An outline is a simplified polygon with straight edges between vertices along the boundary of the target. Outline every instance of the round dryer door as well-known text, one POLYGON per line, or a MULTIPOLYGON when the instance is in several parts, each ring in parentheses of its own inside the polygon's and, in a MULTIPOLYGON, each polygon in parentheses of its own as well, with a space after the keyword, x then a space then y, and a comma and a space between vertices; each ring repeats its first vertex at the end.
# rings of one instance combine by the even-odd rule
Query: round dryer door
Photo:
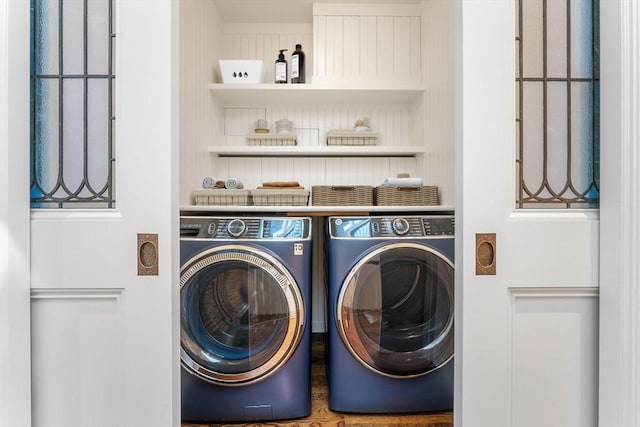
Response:
POLYGON ((425 374, 441 367, 453 357, 454 347, 453 331, 454 315, 454 266, 445 256, 425 246, 411 243, 392 243, 381 247, 362 258, 350 272, 342 286, 338 301, 336 317, 340 334, 348 350, 366 367, 381 374, 394 377, 413 377, 425 374))
POLYGON ((273 373, 288 360, 301 338, 304 320, 303 302, 297 284, 285 267, 269 254, 246 246, 236 245, 225 245, 202 252, 185 263, 181 270, 181 358, 183 366, 190 372, 210 382, 231 385, 245 384, 261 380, 273 373))

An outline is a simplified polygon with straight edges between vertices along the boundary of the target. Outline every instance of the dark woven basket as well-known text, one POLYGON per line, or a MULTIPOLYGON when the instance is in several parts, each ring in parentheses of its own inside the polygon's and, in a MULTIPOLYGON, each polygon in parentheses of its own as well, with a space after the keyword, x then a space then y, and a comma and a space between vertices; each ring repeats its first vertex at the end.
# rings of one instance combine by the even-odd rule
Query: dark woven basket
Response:
POLYGON ((312 205, 319 206, 369 206, 373 205, 373 186, 354 185, 352 186, 337 185, 335 186, 312 186, 312 205))
POLYGON ((407 187, 380 186, 375 188, 375 204, 379 206, 431 206, 439 204, 438 191, 438 186, 407 187))

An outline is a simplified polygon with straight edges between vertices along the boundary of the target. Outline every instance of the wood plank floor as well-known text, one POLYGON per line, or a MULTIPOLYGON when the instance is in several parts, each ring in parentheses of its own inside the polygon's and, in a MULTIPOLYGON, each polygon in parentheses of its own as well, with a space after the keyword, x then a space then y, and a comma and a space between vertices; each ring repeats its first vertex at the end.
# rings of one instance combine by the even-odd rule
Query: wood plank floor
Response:
POLYGON ((284 421, 272 421, 263 423, 201 424, 183 423, 181 427, 225 427, 230 426, 261 427, 317 427, 321 426, 338 427, 367 427, 371 426, 400 427, 453 427, 453 417, 452 412, 422 414, 394 415, 370 415, 337 413, 329 410, 327 400, 328 390, 326 380, 324 334, 314 334, 312 356, 312 408, 311 415, 300 419, 284 421))

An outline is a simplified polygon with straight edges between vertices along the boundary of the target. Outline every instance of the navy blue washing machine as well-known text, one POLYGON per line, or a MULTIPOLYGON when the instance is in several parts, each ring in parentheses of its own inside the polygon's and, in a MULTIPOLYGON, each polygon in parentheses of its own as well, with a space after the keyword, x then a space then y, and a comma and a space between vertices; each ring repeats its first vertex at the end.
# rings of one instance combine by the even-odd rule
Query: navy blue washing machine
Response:
POLYGON ((329 217, 327 230, 328 308, 328 378, 329 408, 334 411, 360 413, 409 413, 453 410, 454 360, 454 217, 449 215, 434 216, 377 217, 329 217))
POLYGON ((182 421, 202 423, 259 421, 297 418, 309 415, 311 408, 311 219, 286 217, 240 218, 184 216, 180 219, 181 382, 182 421))

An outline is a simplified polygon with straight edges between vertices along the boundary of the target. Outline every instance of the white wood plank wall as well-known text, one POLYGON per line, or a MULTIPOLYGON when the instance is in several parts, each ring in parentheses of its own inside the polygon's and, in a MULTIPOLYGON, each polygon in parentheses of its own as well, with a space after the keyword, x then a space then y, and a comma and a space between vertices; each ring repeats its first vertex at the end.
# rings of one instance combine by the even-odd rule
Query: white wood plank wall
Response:
POLYGON ((425 53, 423 65, 425 86, 424 119, 420 124, 424 133, 424 141, 428 149, 423 159, 424 163, 421 167, 424 181, 439 187, 440 203, 446 205, 454 205, 454 107, 455 97, 454 16, 455 2, 448 0, 423 0, 423 44, 425 53))
POLYGON ((395 176, 399 173, 408 173, 412 176, 418 176, 416 169, 416 160, 412 158, 382 158, 360 157, 348 158, 268 157, 262 158, 226 157, 218 159, 217 165, 209 175, 218 178, 234 178, 239 179, 245 184, 245 188, 255 188, 265 181, 297 181, 306 188, 310 189, 312 185, 380 185, 387 176, 395 176))
POLYGON ((372 129, 379 134, 377 145, 390 146, 400 146, 415 145, 412 123, 417 117, 409 105, 364 105, 352 106, 332 105, 328 106, 308 105, 291 105, 289 106, 272 106, 253 108, 224 108, 224 136, 222 144, 235 146, 240 145, 246 145, 246 133, 253 133, 256 119, 266 119, 273 132, 276 121, 286 118, 294 123, 298 140, 298 145, 305 146, 322 146, 326 144, 326 133, 333 129, 352 129, 356 121, 363 118, 368 118, 372 129))
MULTIPOLYGON (((328 130, 351 128, 357 120, 363 117, 369 118, 372 128, 380 134, 378 145, 395 146, 406 146, 415 143, 412 124, 417 118, 408 105, 379 105, 377 106, 304 106, 241 108, 225 108, 224 135, 220 143, 227 145, 246 145, 246 134, 253 131, 255 120, 259 118, 265 118, 273 128, 274 122, 284 117, 294 122, 299 146, 322 146, 326 144, 326 134, 328 130)), ((379 185, 387 176, 395 176, 399 173, 409 173, 413 176, 419 176, 417 168, 418 162, 416 158, 408 157, 375 158, 365 157, 322 158, 281 158, 267 157, 265 158, 213 158, 208 175, 223 178, 236 178, 242 180, 247 188, 254 188, 265 181, 284 180, 296 180, 309 189, 314 184, 329 185, 379 185)))
MULTIPOLYGON (((313 69, 312 58, 313 47, 312 42, 312 28, 310 23, 254 24, 233 23, 223 25, 224 48, 223 55, 220 59, 255 59, 262 60, 265 68, 264 83, 273 83, 275 63, 280 49, 289 49, 284 53, 289 66, 291 53, 295 50, 295 45, 300 43, 305 54, 305 73, 309 84, 311 73, 313 69)), ((215 81, 221 83, 221 79, 215 81)))
POLYGON ((314 82, 326 80, 392 81, 417 82, 422 81, 421 12, 420 4, 314 4, 313 29, 314 43, 314 82))
POLYGON ((222 50, 222 21, 214 2, 198 0, 181 0, 180 5, 180 75, 180 155, 181 205, 190 204, 190 194, 192 190, 201 186, 203 174, 210 169, 211 155, 208 151, 208 146, 222 127, 222 112, 206 87, 213 81, 217 66, 217 60, 222 50))
MULTIPOLYGON (((249 189, 265 181, 277 179, 298 180, 308 187, 315 184, 359 184, 378 185, 385 177, 403 173, 423 177, 427 183, 452 188, 445 180, 452 177, 452 143, 447 132, 453 133, 441 119, 449 112, 438 113, 447 100, 427 92, 428 109, 420 102, 415 105, 294 105, 262 106, 259 102, 240 109, 223 108, 206 87, 213 82, 221 82, 217 59, 262 59, 265 64, 265 82, 273 80, 273 64, 279 48, 293 49, 296 43, 302 43, 307 62, 307 76, 321 61, 313 54, 325 48, 321 65, 326 70, 330 62, 342 64, 342 77, 332 70, 331 80, 376 80, 381 84, 397 82, 419 82, 424 77, 432 81, 431 73, 423 73, 423 45, 427 36, 423 35, 422 8, 420 4, 367 5, 333 4, 314 4, 314 23, 225 23, 216 9, 216 3, 197 0, 182 0, 181 7, 181 204, 191 204, 191 192, 201 186, 202 178, 208 176, 240 178, 249 189), (264 117, 272 124, 283 116, 295 122, 300 145, 325 145, 326 131, 335 128, 351 128, 358 118, 368 117, 374 130, 380 132, 379 145, 428 145, 428 154, 414 158, 283 158, 218 158, 207 150, 210 145, 246 145, 244 135, 250 132, 257 117, 264 117), (335 56, 326 56, 327 39, 335 41, 340 37, 344 39, 343 47, 351 45, 349 39, 363 39, 355 45, 367 44, 373 50, 355 49, 360 54, 356 62, 344 49, 336 47, 335 56), (341 18, 344 26, 342 31, 319 27, 317 13, 323 12, 344 14, 325 16, 329 20, 341 18), (401 57, 406 58, 403 67, 392 66, 401 57)), ((450 67, 440 71, 439 77, 452 73, 450 67)), ((437 48, 439 40, 427 40, 432 48, 437 48)), ((437 89, 439 82, 435 81, 432 86, 437 89)), ((440 27, 450 25, 445 21, 440 27)), ((437 0, 425 1, 443 3, 437 0)))

